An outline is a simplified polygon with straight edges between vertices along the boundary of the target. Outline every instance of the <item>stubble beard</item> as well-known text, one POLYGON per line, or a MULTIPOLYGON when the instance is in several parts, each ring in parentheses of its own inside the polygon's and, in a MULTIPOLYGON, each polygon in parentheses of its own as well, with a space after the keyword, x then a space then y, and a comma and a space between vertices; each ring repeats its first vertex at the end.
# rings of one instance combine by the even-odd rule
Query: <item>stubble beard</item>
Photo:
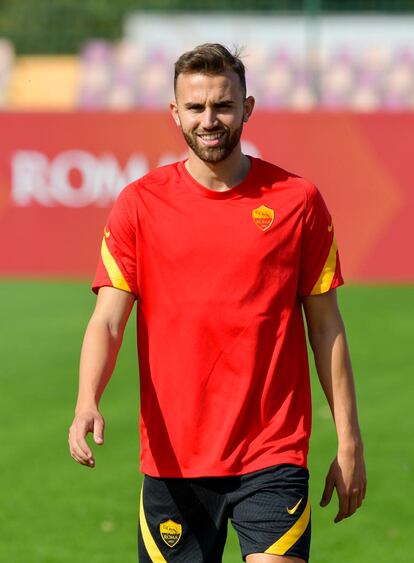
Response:
POLYGON ((226 159, 233 151, 238 144, 240 140, 243 129, 243 120, 239 127, 230 134, 227 128, 218 128, 208 131, 208 133, 212 133, 224 130, 225 134, 224 142, 220 146, 214 147, 208 147, 201 145, 201 141, 199 140, 196 132, 190 132, 183 129, 182 130, 183 135, 188 146, 195 154, 199 158, 203 161, 209 163, 217 163, 226 159))

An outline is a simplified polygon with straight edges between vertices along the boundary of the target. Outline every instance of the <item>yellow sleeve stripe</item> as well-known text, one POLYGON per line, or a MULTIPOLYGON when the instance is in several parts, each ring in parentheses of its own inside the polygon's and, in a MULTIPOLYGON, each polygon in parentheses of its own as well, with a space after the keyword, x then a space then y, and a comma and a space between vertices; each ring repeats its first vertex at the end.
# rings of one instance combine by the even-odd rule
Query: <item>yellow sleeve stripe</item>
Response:
POLYGON ((131 290, 116 262, 110 252, 107 245, 105 237, 102 239, 101 254, 104 265, 112 284, 115 288, 122 289, 126 291, 131 292, 131 290))
POLYGON ((327 259, 318 280, 311 291, 311 295, 323 293, 328 291, 331 287, 332 281, 336 271, 337 253, 337 244, 334 236, 332 243, 327 259))
POLYGON ((295 544, 305 531, 310 521, 310 499, 308 497, 306 506, 302 514, 292 527, 264 552, 265 554, 283 555, 295 544))
POLYGON ((144 510, 143 501, 143 490, 141 490, 140 507, 140 526, 143 539, 145 547, 152 563, 167 563, 166 559, 164 558, 154 540, 149 529, 144 510))

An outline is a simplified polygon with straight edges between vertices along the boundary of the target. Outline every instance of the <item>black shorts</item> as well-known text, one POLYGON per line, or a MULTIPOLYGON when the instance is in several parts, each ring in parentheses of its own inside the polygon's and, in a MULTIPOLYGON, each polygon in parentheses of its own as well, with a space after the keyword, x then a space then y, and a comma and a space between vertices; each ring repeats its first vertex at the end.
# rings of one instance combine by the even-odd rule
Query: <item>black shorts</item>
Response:
POLYGON ((204 478, 155 478, 145 475, 141 496, 138 550, 140 563, 154 562, 195 563, 221 563, 226 538, 228 518, 238 534, 243 559, 251 553, 264 553, 295 556, 308 561, 309 557, 311 522, 308 489, 308 471, 298 466, 284 464, 240 476, 204 478))

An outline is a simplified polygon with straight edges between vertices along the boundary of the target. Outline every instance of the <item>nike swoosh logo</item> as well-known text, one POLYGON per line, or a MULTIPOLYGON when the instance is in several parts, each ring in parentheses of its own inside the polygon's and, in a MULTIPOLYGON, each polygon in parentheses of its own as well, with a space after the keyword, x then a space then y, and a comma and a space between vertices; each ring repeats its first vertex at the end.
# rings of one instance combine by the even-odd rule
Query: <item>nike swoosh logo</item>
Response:
POLYGON ((111 234, 109 230, 108 232, 105 227, 104 232, 104 234, 105 238, 109 238, 110 234, 111 234))
POLYGON ((297 504, 290 509, 288 507, 286 508, 288 513, 291 515, 295 514, 295 513, 298 508, 300 504, 303 499, 303 497, 296 503, 297 504))
POLYGON ((333 224, 329 224, 331 225, 328 225, 328 232, 331 232, 333 229, 333 224))

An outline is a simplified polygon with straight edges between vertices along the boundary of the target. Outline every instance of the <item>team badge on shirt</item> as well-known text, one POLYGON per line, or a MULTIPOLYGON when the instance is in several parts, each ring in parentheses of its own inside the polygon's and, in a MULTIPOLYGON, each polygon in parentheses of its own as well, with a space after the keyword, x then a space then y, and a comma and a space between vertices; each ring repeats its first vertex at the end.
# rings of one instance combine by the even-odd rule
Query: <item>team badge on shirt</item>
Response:
POLYGON ((170 548, 174 547, 180 539, 182 534, 182 525, 170 519, 160 524, 160 533, 163 540, 170 548))
POLYGON ((264 205, 257 208, 252 210, 252 217, 253 221, 257 227, 263 231, 265 231, 269 229, 273 223, 275 214, 274 210, 264 205))

